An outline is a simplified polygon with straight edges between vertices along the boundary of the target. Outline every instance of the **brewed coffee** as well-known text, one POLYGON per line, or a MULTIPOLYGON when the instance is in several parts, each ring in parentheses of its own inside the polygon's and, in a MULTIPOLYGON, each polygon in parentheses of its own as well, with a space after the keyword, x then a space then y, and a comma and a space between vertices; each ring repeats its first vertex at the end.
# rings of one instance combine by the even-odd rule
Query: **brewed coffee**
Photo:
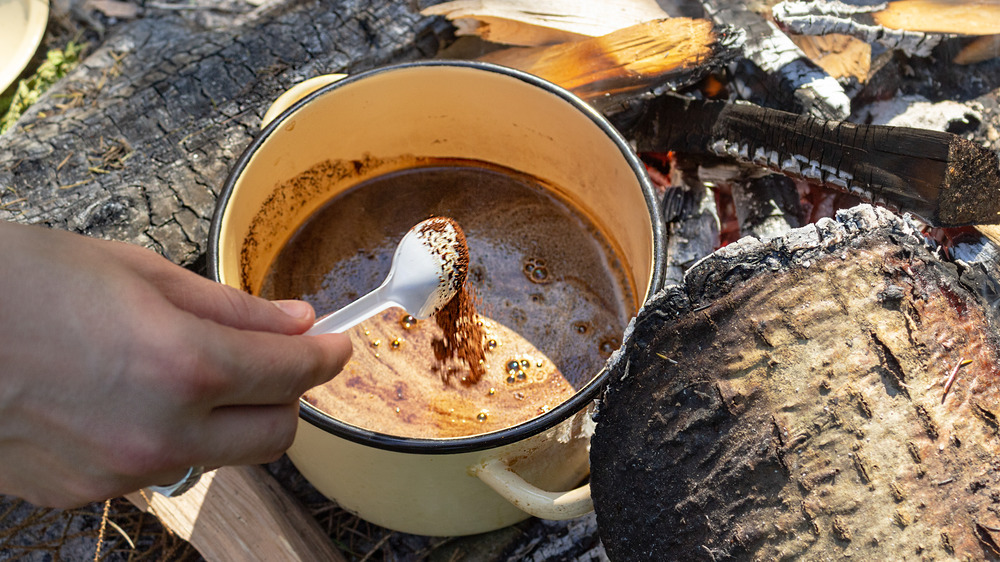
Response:
POLYGON ((399 309, 392 309, 351 330, 355 357, 329 384, 310 391, 305 399, 344 422, 384 433, 414 437, 451 437, 488 432, 526 421, 565 400, 597 374, 610 352, 617 348, 624 328, 637 306, 634 287, 611 243, 584 213, 558 195, 558 189, 525 175, 483 163, 464 160, 441 160, 372 178, 339 195, 313 215, 285 245, 271 265, 260 293, 268 299, 303 298, 323 314, 341 307, 376 287, 385 278, 397 240, 414 224, 433 215, 453 217, 465 231, 470 254, 469 287, 481 299, 477 307, 487 335, 486 372, 481 381, 470 385, 465 364, 437 365, 430 341, 441 333, 432 319, 417 322, 399 309))

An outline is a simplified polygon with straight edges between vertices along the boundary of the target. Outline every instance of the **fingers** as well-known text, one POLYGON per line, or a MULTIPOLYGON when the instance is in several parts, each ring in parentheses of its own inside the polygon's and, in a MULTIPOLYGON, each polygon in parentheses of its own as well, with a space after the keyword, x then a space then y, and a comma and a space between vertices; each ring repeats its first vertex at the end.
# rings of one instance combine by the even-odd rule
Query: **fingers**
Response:
POLYGON ((293 403, 306 391, 333 378, 349 360, 352 351, 349 337, 343 334, 326 334, 319 336, 290 336, 260 332, 241 331, 208 323, 202 336, 191 334, 196 340, 193 345, 201 345, 203 358, 194 382, 211 407, 246 405, 267 405, 293 403))
POLYGON ((206 466, 257 464, 271 462, 278 459, 291 445, 294 439, 298 422, 298 403, 274 406, 245 406, 216 408, 209 417, 205 425, 205 437, 195 445, 201 454, 199 464, 206 466))
POLYGON ((179 281, 160 288, 166 298, 179 308, 202 318, 227 326, 243 330, 265 331, 291 335, 300 334, 309 329, 315 320, 313 307, 306 302, 289 300, 272 302, 246 293, 231 287, 202 278, 193 273, 182 269, 175 273, 179 281))
POLYGON ((298 424, 298 402, 277 405, 227 406, 213 409, 208 416, 200 419, 184 428, 176 428, 177 438, 174 451, 170 455, 169 467, 144 475, 140 483, 131 478, 131 489, 153 485, 168 486, 179 481, 192 466, 202 467, 205 472, 224 466, 268 463, 276 460, 292 445, 298 424))
POLYGON ((147 281, 173 305, 198 317, 243 330, 267 331, 285 334, 299 334, 307 330, 315 320, 315 314, 311 306, 302 301, 279 301, 275 303, 208 279, 177 265, 149 250, 125 244, 99 241, 109 246, 119 258, 147 281))
POLYGON ((318 336, 285 335, 259 331, 241 330, 202 320, 187 331, 189 350, 198 347, 200 357, 189 374, 192 387, 180 393, 180 400, 195 400, 195 411, 208 412, 185 417, 184 429, 177 428, 185 453, 173 461, 201 466, 215 466, 264 463, 274 461, 291 445, 298 422, 298 399, 306 391, 333 378, 349 360, 352 352, 350 338, 343 334, 326 334, 318 336))

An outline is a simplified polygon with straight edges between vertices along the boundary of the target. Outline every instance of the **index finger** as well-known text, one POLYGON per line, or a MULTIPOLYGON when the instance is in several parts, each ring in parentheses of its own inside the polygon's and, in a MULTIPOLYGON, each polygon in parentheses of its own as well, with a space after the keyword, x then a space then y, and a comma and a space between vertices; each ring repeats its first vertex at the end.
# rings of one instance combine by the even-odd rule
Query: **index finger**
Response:
POLYGON ((314 336, 300 336, 241 330, 213 324, 211 339, 200 338, 213 344, 204 349, 199 370, 203 371, 204 397, 212 407, 244 405, 269 405, 293 403, 306 391, 331 379, 340 372, 349 359, 352 351, 350 339, 346 334, 326 334, 314 336))

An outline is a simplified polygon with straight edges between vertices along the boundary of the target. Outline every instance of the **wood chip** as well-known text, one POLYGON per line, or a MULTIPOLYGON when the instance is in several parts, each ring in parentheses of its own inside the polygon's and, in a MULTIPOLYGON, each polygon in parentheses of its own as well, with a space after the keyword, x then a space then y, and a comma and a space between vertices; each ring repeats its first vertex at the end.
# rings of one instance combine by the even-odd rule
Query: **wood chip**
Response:
POLYGON ((942 33, 953 33, 965 35, 987 35, 1000 34, 1000 0, 983 0, 972 2, 957 2, 953 0, 902 0, 889 3, 886 9, 874 13, 873 18, 877 24, 893 29, 942 33))
POLYGON ((135 19, 139 15, 140 7, 135 3, 116 0, 87 0, 86 7, 100 12, 107 17, 125 20, 135 19))
POLYGON ((973 64, 1000 57, 1000 34, 980 37, 970 43, 963 48, 953 60, 955 64, 966 65, 973 64))
POLYGON ((670 17, 654 0, 610 0, 582 3, 577 0, 459 0, 428 7, 422 11, 422 15, 442 15, 455 22, 459 35, 477 35, 491 42, 523 46, 541 46, 605 35, 617 30, 645 22, 670 17))

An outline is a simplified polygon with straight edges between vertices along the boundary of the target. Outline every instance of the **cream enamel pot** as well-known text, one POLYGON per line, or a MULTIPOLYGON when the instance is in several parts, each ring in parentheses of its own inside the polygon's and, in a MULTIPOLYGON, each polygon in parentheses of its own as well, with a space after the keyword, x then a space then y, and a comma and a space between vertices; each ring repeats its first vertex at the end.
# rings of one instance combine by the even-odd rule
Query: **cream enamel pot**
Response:
MULTIPOLYGON (((525 73, 482 63, 433 61, 382 68, 349 77, 325 76, 306 81, 280 97, 266 115, 264 130, 240 158, 222 192, 212 224, 209 251, 210 272, 217 281, 256 293, 271 261, 298 226, 328 200, 364 180, 397 169, 407 156, 476 159, 527 173, 565 191, 561 194, 589 214, 620 250, 639 297, 645 300, 661 286, 663 231, 651 185, 644 168, 623 139, 601 115, 567 91, 525 73), (278 186, 317 163, 330 158, 367 163, 322 193, 281 192, 278 186)), ((604 369, 567 400, 536 418, 500 431, 461 438, 401 438, 348 425, 302 401, 297 438, 288 453, 295 466, 320 492, 368 521, 402 532, 443 536, 472 534, 502 528, 531 516, 560 520, 585 514, 592 509, 588 485, 578 486, 588 473, 589 440, 593 427, 589 409, 608 376, 604 369)))

